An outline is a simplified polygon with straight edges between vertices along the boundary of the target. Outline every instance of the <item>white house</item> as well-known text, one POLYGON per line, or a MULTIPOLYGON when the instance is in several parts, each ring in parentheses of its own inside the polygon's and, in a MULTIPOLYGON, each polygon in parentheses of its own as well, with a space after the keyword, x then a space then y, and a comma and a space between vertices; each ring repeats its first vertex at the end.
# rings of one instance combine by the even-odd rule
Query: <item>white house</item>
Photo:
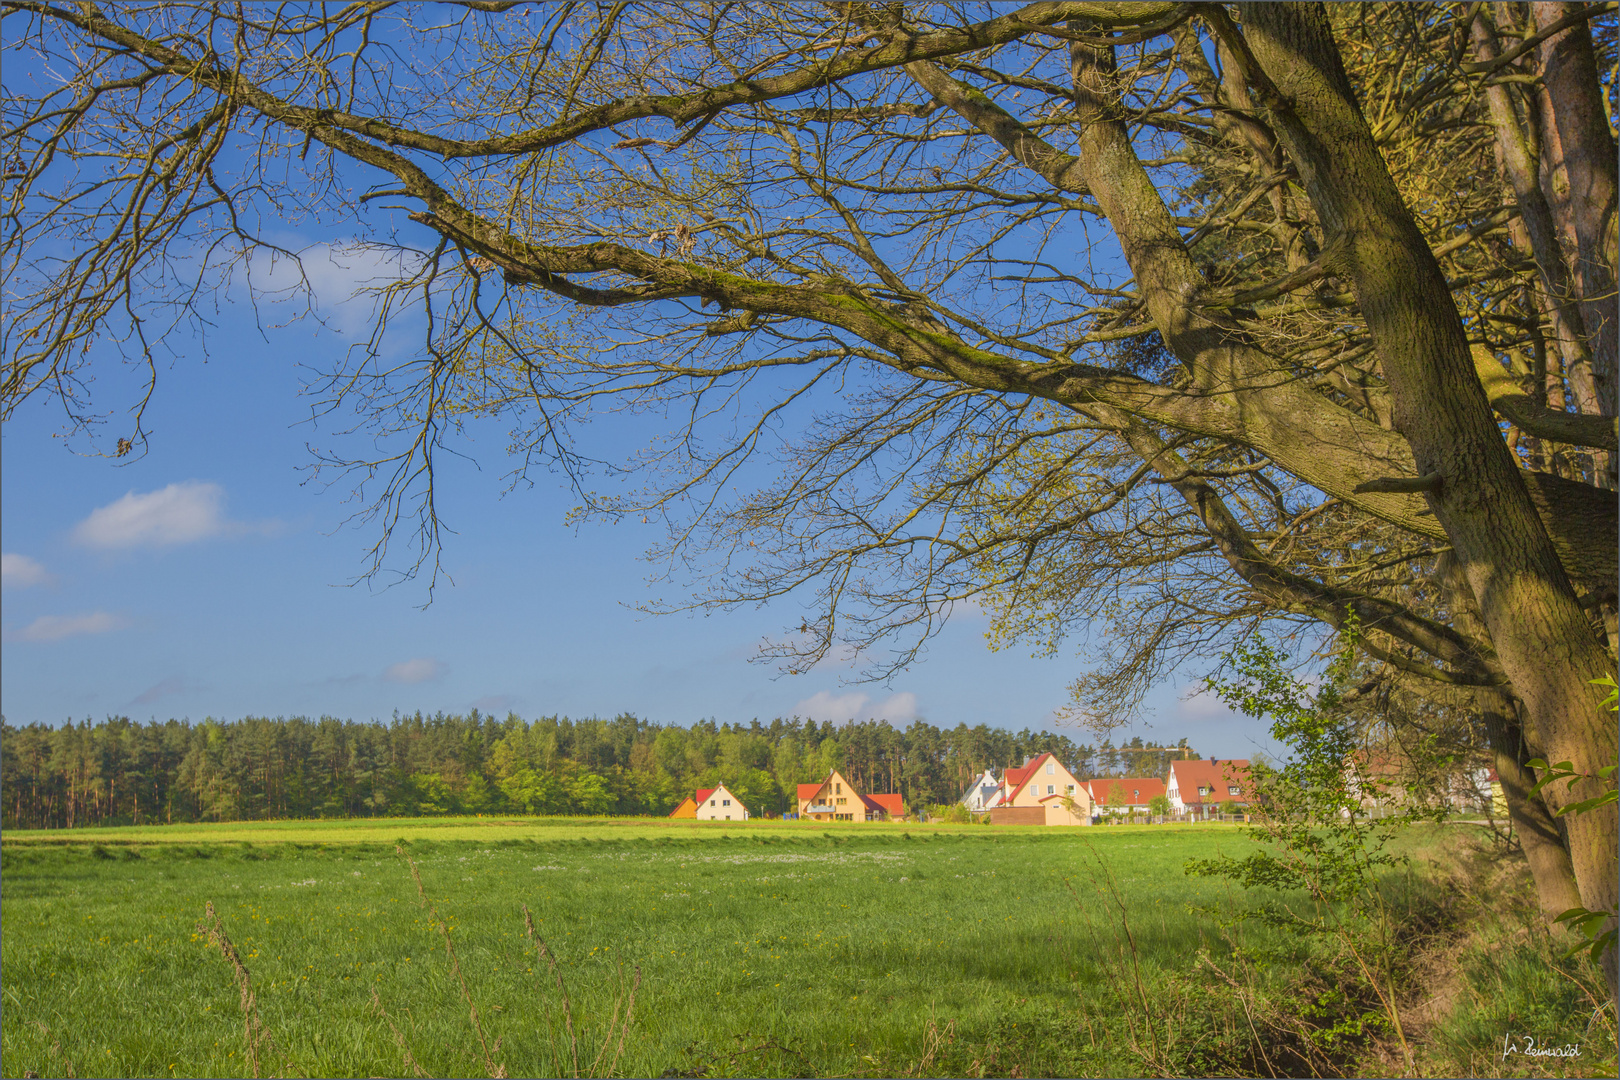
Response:
POLYGON ((700 790, 697 794, 702 797, 698 803, 695 816, 698 820, 747 820, 750 814, 744 804, 723 785, 706 792, 700 790))
POLYGON ((1245 759, 1178 760, 1171 763, 1165 792, 1176 815, 1189 814, 1198 818, 1214 813, 1246 809, 1249 802, 1249 761, 1245 759))
POLYGON ((987 811, 1001 804, 1004 793, 1001 781, 996 778, 992 770, 986 769, 982 775, 973 780, 960 802, 971 812, 977 813, 987 811))

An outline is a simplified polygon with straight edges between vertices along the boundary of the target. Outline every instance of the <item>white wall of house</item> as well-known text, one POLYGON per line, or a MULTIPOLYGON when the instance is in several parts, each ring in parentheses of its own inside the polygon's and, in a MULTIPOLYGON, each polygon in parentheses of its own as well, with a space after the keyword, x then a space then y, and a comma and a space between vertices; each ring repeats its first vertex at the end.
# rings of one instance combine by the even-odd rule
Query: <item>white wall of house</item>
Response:
POLYGON ((1170 802, 1173 812, 1180 813, 1186 810, 1186 805, 1181 798, 1175 763, 1171 762, 1166 789, 1166 795, 1170 802))
POLYGON ((703 803, 697 807, 697 820, 733 820, 738 821, 747 820, 749 816, 748 810, 736 796, 731 793, 723 785, 714 789, 703 803))
POLYGON ((981 812, 992 808, 1001 802, 1001 782, 994 775, 992 770, 987 769, 983 774, 974 780, 961 802, 970 812, 981 812))

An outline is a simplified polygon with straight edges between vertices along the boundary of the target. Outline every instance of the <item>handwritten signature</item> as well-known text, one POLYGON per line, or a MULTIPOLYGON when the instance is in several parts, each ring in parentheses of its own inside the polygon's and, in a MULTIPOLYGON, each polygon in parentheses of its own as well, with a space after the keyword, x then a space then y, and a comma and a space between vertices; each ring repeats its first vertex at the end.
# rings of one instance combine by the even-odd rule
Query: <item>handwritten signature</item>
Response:
POLYGON ((1582 1055, 1578 1044, 1565 1044, 1561 1046, 1540 1045, 1534 1036, 1504 1034, 1502 1056, 1504 1060, 1513 1054, 1535 1057, 1574 1058, 1582 1055))

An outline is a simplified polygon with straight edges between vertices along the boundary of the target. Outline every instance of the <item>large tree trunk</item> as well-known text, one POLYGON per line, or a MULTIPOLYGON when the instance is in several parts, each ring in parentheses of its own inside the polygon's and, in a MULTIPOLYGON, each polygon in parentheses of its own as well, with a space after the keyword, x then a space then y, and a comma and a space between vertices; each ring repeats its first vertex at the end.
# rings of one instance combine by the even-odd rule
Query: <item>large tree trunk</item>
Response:
MULTIPOLYGON (((1620 331, 1615 300, 1616 272, 1617 169, 1616 144, 1606 120, 1589 25, 1581 21, 1549 37, 1538 49, 1547 116, 1547 143, 1557 148, 1559 159, 1555 164, 1567 189, 1557 193, 1556 208, 1564 213, 1564 232, 1573 243, 1572 262, 1593 357, 1603 415, 1616 415, 1616 353, 1620 346, 1620 331)), ((1581 3, 1535 2, 1530 4, 1535 30, 1542 30, 1581 10, 1581 3)))
MULTIPOLYGON (((1580 896, 1566 839, 1555 818, 1540 795, 1530 793, 1536 781, 1526 763, 1542 751, 1528 744, 1520 717, 1521 706, 1506 687, 1482 686, 1474 690, 1475 703, 1485 724, 1493 761, 1506 801, 1510 819, 1527 858, 1542 915, 1549 923, 1562 913, 1580 905, 1580 896)), ((1469 638, 1482 643, 1488 638, 1475 602, 1456 560, 1448 554, 1440 556, 1433 576, 1442 590, 1456 630, 1469 638)), ((1483 656, 1481 661, 1494 665, 1494 656, 1483 656)))
MULTIPOLYGON (((1587 620, 1492 415, 1472 362, 1460 317, 1440 268, 1387 170, 1344 70, 1321 4, 1240 3, 1246 39, 1258 65, 1249 74, 1331 238, 1341 244, 1343 266, 1377 346, 1394 404, 1394 427, 1409 441, 1419 475, 1437 475, 1439 483, 1427 492, 1427 503, 1448 535, 1502 666, 1525 703, 1531 738, 1553 761, 1570 760, 1577 771, 1595 776, 1567 790, 1561 783, 1548 788, 1553 809, 1600 792, 1597 769, 1615 762, 1620 739, 1589 682, 1613 671, 1614 663, 1587 620)), ((1590 910, 1613 910, 1620 898, 1616 851, 1620 841, 1620 818, 1612 807, 1569 817, 1570 851, 1583 902, 1590 910)), ((1615 957, 1605 962, 1611 996, 1617 996, 1615 957)))
POLYGON ((1485 723, 1498 779, 1504 794, 1510 819, 1528 862, 1542 916, 1549 923, 1564 912, 1582 904, 1572 862, 1556 820, 1539 797, 1530 793, 1536 781, 1525 763, 1532 756, 1524 742, 1513 702, 1507 693, 1496 687, 1476 688, 1475 703, 1485 723))

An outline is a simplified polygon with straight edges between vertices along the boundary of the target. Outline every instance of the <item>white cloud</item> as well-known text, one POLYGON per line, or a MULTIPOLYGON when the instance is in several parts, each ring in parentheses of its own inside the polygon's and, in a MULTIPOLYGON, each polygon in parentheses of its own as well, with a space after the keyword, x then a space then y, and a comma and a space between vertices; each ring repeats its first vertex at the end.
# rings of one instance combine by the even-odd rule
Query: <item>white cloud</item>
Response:
POLYGON ((107 549, 146 546, 164 546, 194 542, 218 535, 228 527, 223 514, 223 490, 218 484, 187 480, 144 495, 130 492, 118 500, 95 510, 74 529, 74 540, 82 545, 107 549))
POLYGON ((319 242, 305 245, 299 238, 287 238, 282 245, 296 252, 296 258, 258 248, 249 262, 248 292, 272 302, 310 304, 325 325, 349 336, 370 329, 377 299, 368 292, 404 279, 418 268, 418 261, 389 246, 358 240, 336 243, 319 242))
POLYGON ((13 553, 0 554, 0 585, 6 588, 23 588, 50 583, 53 579, 51 574, 38 562, 24 555, 13 553))
POLYGON ((877 719, 893 724, 913 720, 917 715, 917 700, 915 694, 908 692, 895 693, 874 707, 868 694, 857 692, 835 695, 829 691, 822 691, 797 703, 791 711, 796 715, 815 721, 839 723, 877 719))
POLYGON ((416 658, 391 665, 385 670, 382 676, 386 681, 405 684, 416 684, 440 679, 448 670, 448 666, 441 661, 433 658, 416 658))
POLYGON ((917 718, 917 699, 915 694, 910 692, 901 692, 893 695, 880 704, 875 713, 875 718, 894 724, 911 721, 917 718))
POLYGON ((120 629, 129 624, 127 619, 104 611, 97 611, 81 615, 67 616, 46 615, 38 618, 21 630, 7 635, 15 640, 34 642, 52 642, 75 636, 104 633, 120 629))

